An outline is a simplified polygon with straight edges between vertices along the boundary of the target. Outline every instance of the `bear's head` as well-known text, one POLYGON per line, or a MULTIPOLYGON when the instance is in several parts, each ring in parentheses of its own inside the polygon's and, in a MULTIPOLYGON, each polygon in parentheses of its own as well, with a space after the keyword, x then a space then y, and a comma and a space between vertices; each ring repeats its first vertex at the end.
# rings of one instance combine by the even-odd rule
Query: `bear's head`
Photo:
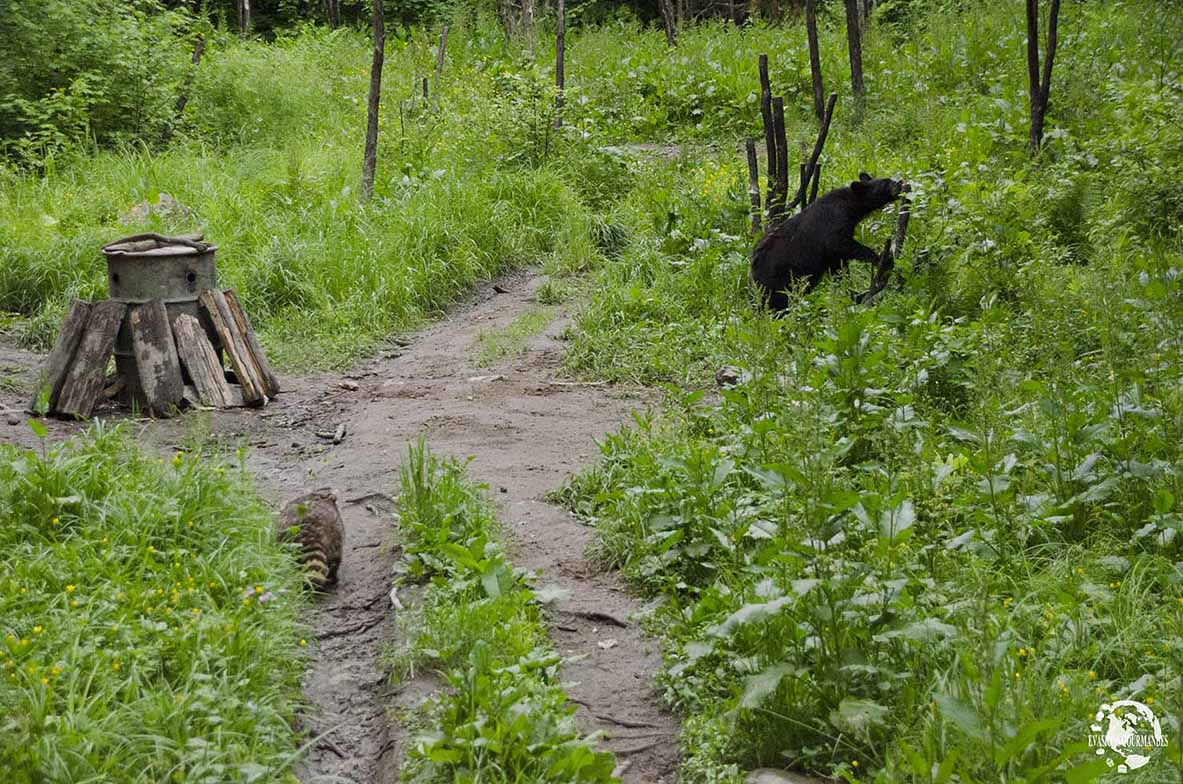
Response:
POLYGON ((880 209, 896 199, 909 190, 908 185, 900 180, 893 180, 889 178, 873 178, 863 171, 859 176, 859 180, 853 181, 850 186, 851 190, 855 196, 861 200, 866 208, 870 210, 880 209))

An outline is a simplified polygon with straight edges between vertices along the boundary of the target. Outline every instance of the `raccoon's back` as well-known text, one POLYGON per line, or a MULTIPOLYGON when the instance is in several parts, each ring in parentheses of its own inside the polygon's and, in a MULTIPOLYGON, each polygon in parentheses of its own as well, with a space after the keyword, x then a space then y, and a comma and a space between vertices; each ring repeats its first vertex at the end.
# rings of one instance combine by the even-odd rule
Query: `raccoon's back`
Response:
POLYGON ((310 493, 290 501, 281 512, 276 531, 279 541, 296 541, 300 546, 308 581, 318 589, 335 582, 343 551, 344 527, 335 502, 335 496, 330 493, 310 493))

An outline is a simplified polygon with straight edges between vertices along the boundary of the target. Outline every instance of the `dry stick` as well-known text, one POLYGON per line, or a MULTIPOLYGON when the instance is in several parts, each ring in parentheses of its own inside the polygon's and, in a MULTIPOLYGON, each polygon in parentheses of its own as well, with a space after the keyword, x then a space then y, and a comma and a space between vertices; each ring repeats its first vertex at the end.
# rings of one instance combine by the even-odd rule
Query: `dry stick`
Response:
POLYGON ((875 299, 887 286, 891 278, 895 260, 901 252, 903 246, 910 215, 911 202, 905 198, 902 202, 898 213, 896 230, 894 236, 888 238, 874 270, 869 290, 858 297, 857 301, 861 304, 872 304, 875 299))
POLYGON ((447 38, 449 30, 449 26, 445 24, 441 30, 440 40, 437 52, 436 65, 433 81, 432 97, 430 107, 432 111, 436 110, 438 98, 439 84, 444 64, 447 38))
MULTIPOLYGON (((837 100, 837 93, 832 93, 828 99, 826 109, 817 140, 808 165, 806 183, 813 178, 813 172, 817 167, 819 158, 827 137, 837 100)), ((786 212, 793 209, 804 200, 806 195, 803 184, 792 202, 785 208, 786 212)))
POLYGON ((361 189, 361 202, 368 202, 372 197, 375 172, 378 136, 378 116, 381 93, 381 80, 384 57, 384 47, 385 37, 383 8, 384 0, 373 0, 372 28, 373 32, 373 52, 367 113, 367 128, 364 153, 361 189))
POLYGON ((784 117, 784 106, 782 97, 775 97, 772 102, 773 114, 773 124, 776 140, 776 189, 777 195, 775 204, 769 205, 770 216, 769 221, 770 228, 781 220, 786 213, 785 202, 787 195, 788 167, 788 156, 784 117))
POLYGON ((745 143, 749 176, 749 194, 751 202, 751 210, 752 232, 753 236, 759 236, 761 229, 761 196, 759 184, 758 162, 755 139, 748 137, 745 143))
POLYGON ((816 0, 806 0, 806 21, 815 115, 820 122, 823 116, 825 100, 818 41, 816 11, 816 0))
POLYGON ((562 127, 562 112, 564 101, 565 76, 564 72, 565 56, 565 0, 558 0, 557 9, 556 32, 556 70, 555 74, 557 91, 556 100, 556 115, 554 126, 557 130, 562 127))
POLYGON ((1038 7, 1038 0, 1026 0, 1027 46, 1027 64, 1029 97, 1030 127, 1031 139, 1034 139, 1035 118, 1040 104, 1041 92, 1039 60, 1038 25, 1039 18, 1038 7))
POLYGON ((822 164, 818 163, 814 168, 808 204, 811 204, 816 201, 819 186, 820 176, 820 171, 822 167, 822 164))
POLYGON ((768 56, 764 54, 759 54, 759 74, 761 85, 761 113, 764 131, 766 151, 766 165, 767 195, 765 201, 766 208, 769 212, 769 224, 771 227, 771 211, 776 200, 777 162, 776 139, 773 124, 771 105, 771 95, 768 71, 768 56))

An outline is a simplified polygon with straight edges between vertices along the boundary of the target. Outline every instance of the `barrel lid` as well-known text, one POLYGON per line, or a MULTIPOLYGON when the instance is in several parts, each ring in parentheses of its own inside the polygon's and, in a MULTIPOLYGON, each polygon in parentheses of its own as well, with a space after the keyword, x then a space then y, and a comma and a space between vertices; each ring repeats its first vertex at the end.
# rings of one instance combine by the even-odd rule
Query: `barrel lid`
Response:
POLYGON ((217 249, 214 245, 204 242, 202 233, 198 233, 168 237, 152 233, 135 235, 121 239, 103 246, 102 251, 107 256, 133 255, 137 256, 160 257, 202 254, 217 249))

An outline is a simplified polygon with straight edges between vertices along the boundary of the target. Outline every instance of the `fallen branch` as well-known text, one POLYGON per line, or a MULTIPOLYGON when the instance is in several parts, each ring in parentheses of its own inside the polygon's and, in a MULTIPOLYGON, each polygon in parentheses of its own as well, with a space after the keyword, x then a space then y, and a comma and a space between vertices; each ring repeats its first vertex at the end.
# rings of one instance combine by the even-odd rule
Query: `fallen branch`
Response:
POLYGON ((910 216, 911 202, 905 198, 901 203, 897 219, 897 225, 894 236, 887 239, 873 273, 870 286, 866 292, 857 298, 857 303, 871 305, 877 297, 888 285, 892 276, 895 261, 902 249, 910 216))

